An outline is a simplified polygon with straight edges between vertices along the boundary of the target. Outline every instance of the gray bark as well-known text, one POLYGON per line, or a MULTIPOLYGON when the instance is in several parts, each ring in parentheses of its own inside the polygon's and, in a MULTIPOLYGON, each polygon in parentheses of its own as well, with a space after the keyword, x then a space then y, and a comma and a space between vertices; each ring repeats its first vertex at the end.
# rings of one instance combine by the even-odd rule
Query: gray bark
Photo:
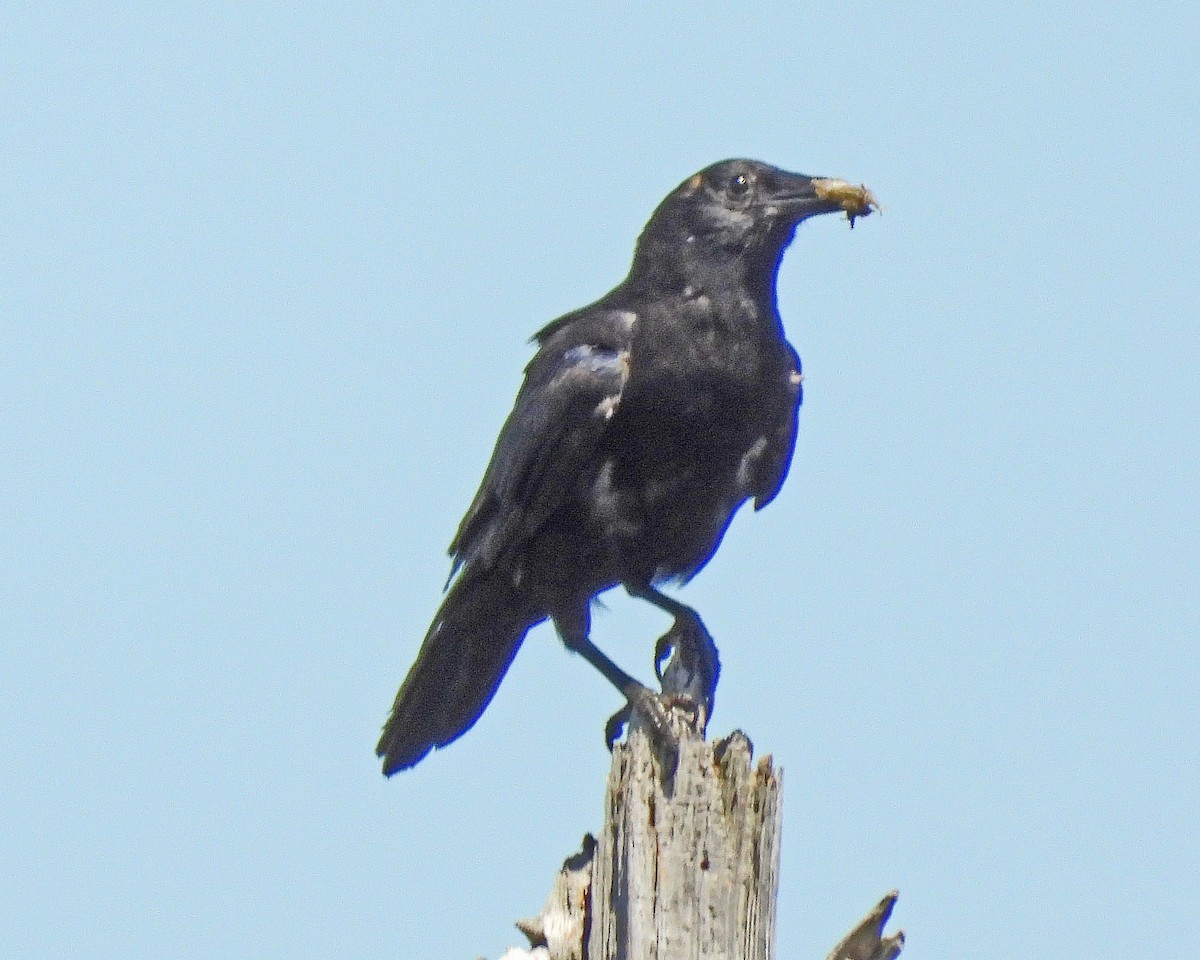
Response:
MULTIPOLYGON (((771 960, 775 955, 775 919, 779 871, 782 777, 767 755, 753 763, 751 742, 740 732, 711 744, 673 715, 679 742, 678 749, 659 749, 636 723, 627 744, 616 747, 606 792, 604 824, 598 840, 586 835, 581 851, 564 862, 541 914, 517 924, 530 941, 531 951, 510 950, 502 960, 771 960)), ((836 947, 827 960, 894 960, 903 945, 903 933, 884 938, 881 933, 897 896, 889 893, 836 947)))

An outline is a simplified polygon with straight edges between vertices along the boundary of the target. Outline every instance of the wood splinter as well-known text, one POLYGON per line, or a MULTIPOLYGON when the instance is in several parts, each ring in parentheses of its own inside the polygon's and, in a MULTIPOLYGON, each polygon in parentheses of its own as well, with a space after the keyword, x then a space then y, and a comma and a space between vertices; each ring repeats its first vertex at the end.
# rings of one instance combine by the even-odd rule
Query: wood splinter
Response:
MULTIPOLYGON (((684 957, 706 960, 771 960, 776 956, 775 937, 782 779, 769 757, 754 758, 750 742, 740 731, 719 742, 705 742, 696 734, 681 737, 677 754, 666 766, 644 731, 635 727, 629 742, 616 748, 606 797, 604 828, 597 837, 585 836, 582 849, 565 862, 539 915, 517 923, 531 947, 511 949, 501 960, 612 960, 630 956, 643 960, 673 960, 684 957)), ((898 896, 893 890, 831 951, 827 960, 895 960, 904 945, 903 932, 885 937, 882 932, 898 896)))

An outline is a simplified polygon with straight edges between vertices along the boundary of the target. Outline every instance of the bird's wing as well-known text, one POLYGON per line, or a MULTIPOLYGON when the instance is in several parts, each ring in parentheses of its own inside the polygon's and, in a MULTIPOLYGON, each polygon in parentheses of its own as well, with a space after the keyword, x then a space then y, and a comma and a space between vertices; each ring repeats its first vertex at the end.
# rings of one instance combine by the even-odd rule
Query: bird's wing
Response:
POLYGON ((451 545, 456 567, 487 569, 509 548, 534 533, 580 482, 594 458, 597 443, 618 406, 629 375, 629 353, 634 315, 620 311, 597 311, 550 330, 530 364, 513 410, 502 430, 483 482, 451 545))
POLYGON ((799 409, 802 402, 802 384, 801 361, 795 350, 787 344, 790 366, 782 372, 783 382, 779 385, 783 395, 777 406, 779 413, 772 430, 763 437, 763 446, 760 453, 748 467, 752 478, 751 492, 754 497, 754 510, 760 510, 773 500, 780 490, 788 472, 793 455, 798 427, 799 409))

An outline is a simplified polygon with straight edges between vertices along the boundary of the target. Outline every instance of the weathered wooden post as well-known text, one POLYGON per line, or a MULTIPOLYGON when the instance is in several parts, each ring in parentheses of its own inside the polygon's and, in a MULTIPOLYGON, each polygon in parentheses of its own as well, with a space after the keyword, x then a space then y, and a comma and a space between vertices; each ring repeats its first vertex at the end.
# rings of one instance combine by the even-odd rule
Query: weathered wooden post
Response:
MULTIPOLYGON (((627 743, 615 748, 604 804, 604 823, 598 839, 586 835, 581 851, 567 859, 539 916, 517 923, 530 941, 531 951, 511 950, 501 960, 771 960, 775 955, 775 926, 780 854, 782 778, 767 755, 754 762, 751 743, 740 731, 718 742, 706 742, 690 725, 678 722, 679 749, 658 748, 636 723, 627 743)), ((884 938, 881 932, 897 896, 891 892, 833 951, 827 960, 894 960, 903 946, 903 933, 884 938)))

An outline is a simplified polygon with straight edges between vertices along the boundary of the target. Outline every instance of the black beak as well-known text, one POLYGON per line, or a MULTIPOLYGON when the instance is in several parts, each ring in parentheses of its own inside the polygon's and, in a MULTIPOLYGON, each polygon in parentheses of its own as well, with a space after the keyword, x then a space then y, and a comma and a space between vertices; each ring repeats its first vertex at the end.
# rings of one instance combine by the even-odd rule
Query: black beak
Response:
POLYGON ((868 215, 880 207, 870 190, 863 185, 856 186, 844 180, 829 178, 815 178, 793 173, 787 177, 764 203, 768 210, 774 208, 796 222, 819 215, 844 211, 852 226, 856 218, 868 215))

